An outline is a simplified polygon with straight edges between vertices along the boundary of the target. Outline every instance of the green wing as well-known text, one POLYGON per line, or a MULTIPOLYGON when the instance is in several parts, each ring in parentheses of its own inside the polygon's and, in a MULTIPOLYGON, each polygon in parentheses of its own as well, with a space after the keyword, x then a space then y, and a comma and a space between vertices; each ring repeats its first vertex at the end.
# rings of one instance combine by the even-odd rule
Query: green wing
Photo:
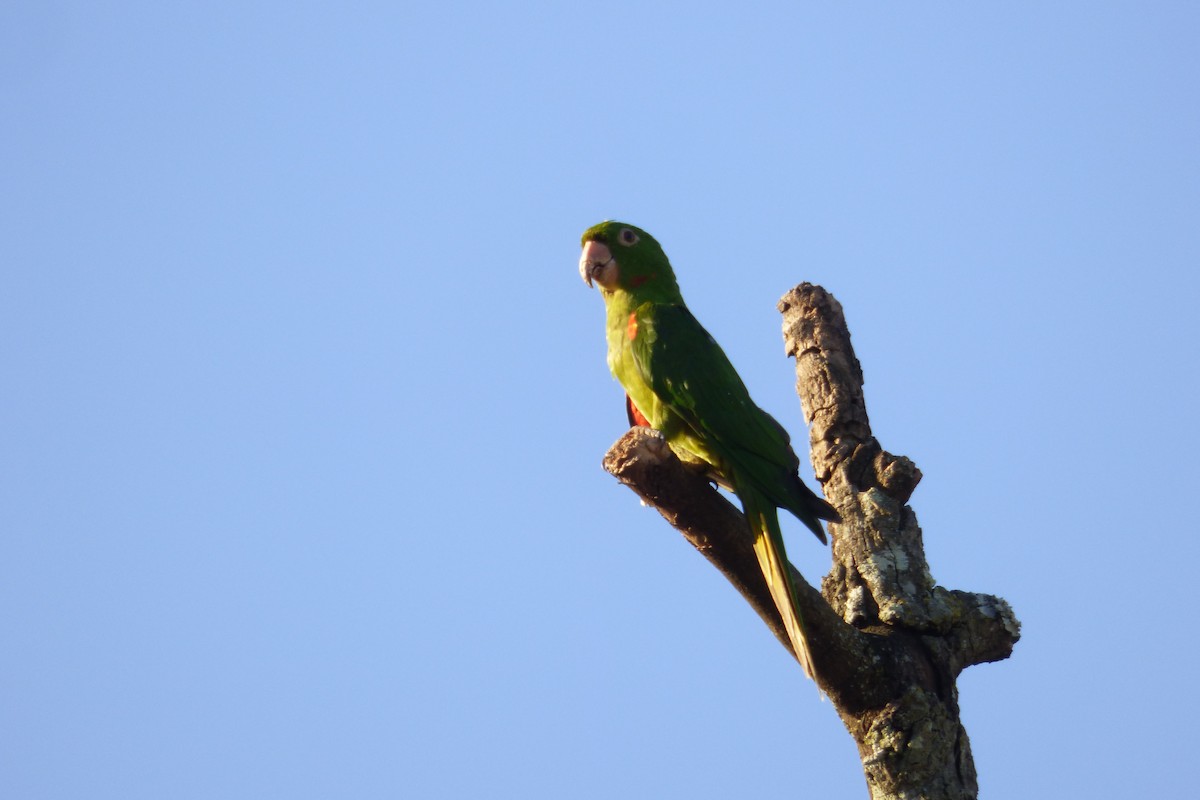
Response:
MULTIPOLYGON (((641 376, 682 429, 682 439, 700 443, 705 451, 700 453, 736 490, 750 483, 774 505, 790 510, 824 542, 826 537, 817 519, 837 519, 836 512, 802 483, 797 474, 799 464, 786 430, 752 401, 745 386, 722 349, 685 306, 648 303, 637 308, 637 334, 630 343, 634 363, 641 376)), ((663 431, 670 442, 673 432, 669 423, 663 431)))

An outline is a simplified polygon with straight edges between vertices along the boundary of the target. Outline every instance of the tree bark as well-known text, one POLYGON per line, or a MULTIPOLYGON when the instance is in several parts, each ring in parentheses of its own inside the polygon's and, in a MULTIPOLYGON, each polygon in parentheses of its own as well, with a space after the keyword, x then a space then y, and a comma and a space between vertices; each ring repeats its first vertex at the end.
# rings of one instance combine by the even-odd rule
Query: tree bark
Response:
MULTIPOLYGON (((810 430, 811 457, 816 477, 843 520, 830 526, 833 564, 818 593, 792 566, 819 688, 829 697, 858 748, 872 800, 959 800, 978 797, 976 774, 966 732, 960 721, 956 677, 966 666, 1009 657, 1021 629, 1008 602, 994 596, 945 589, 934 582, 924 555, 921 530, 908 501, 922 475, 911 460, 885 452, 871 433, 862 390, 863 374, 853 351, 840 304, 821 287, 805 283, 788 293, 779 304, 788 354, 796 359, 797 389, 810 430)), ((788 639, 753 552, 749 528, 742 514, 700 474, 683 465, 655 432, 635 427, 614 444, 604 459, 604 467, 656 509, 723 573, 788 649, 788 639)))

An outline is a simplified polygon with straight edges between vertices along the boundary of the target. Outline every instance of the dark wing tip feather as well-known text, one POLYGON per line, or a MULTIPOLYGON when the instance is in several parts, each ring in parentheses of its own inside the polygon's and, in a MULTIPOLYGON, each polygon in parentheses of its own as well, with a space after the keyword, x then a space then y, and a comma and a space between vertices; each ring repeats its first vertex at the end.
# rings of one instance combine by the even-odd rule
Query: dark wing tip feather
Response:
POLYGON ((788 509, 809 528, 822 543, 827 543, 827 536, 819 520, 826 520, 830 522, 842 522, 842 518, 833 506, 806 486, 797 474, 793 485, 792 502, 788 509))
POLYGON ((819 518, 830 522, 839 523, 843 521, 836 509, 826 501, 818 497, 814 497, 818 506, 816 513, 819 518))
POLYGON ((828 544, 828 539, 819 519, 807 515, 798 518, 813 532, 822 544, 828 544))

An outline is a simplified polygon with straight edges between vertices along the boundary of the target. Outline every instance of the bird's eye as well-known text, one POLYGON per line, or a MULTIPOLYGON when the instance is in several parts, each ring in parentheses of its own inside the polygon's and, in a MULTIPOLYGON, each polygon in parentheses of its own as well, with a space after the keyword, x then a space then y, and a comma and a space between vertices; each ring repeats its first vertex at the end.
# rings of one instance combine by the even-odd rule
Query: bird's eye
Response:
POLYGON ((620 231, 619 237, 620 241, 623 245, 630 246, 638 242, 639 238, 635 232, 629 228, 625 228, 620 231))

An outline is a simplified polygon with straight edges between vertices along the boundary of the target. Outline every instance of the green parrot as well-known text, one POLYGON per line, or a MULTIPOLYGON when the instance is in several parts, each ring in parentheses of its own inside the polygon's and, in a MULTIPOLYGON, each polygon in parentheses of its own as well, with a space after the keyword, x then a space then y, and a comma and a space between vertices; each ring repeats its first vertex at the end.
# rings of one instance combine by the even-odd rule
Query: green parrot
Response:
POLYGON ((587 285, 598 284, 607 312, 608 366, 627 393, 627 412, 631 421, 644 422, 660 433, 680 460, 703 469, 709 478, 738 495, 755 538, 754 549, 798 661, 809 677, 814 676, 803 621, 790 575, 777 510, 784 507, 802 521, 824 544, 827 540, 819 520, 841 521, 836 511, 804 485, 798 475, 799 461, 782 426, 755 404, 724 352, 686 307, 670 264, 660 244, 644 230, 625 223, 606 220, 583 233, 580 272, 587 285))

